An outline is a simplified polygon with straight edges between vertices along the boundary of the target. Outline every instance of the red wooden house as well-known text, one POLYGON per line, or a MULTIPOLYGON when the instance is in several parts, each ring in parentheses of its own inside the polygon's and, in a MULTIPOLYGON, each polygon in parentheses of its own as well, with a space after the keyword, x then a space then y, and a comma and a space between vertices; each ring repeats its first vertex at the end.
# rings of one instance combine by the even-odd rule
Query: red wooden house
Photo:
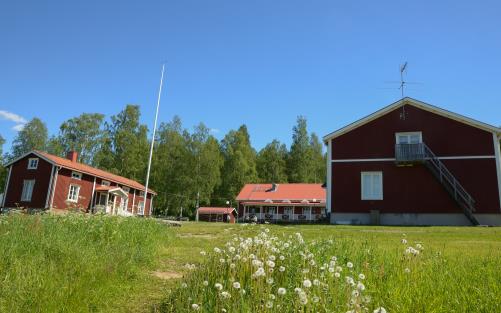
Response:
POLYGON ((34 209, 73 209, 88 212, 105 212, 111 214, 126 215, 150 215, 153 199, 155 192, 151 190, 144 196, 145 186, 135 181, 77 162, 77 152, 69 152, 66 159, 39 151, 33 151, 6 164, 8 171, 8 176, 5 189, 5 194, 0 207, 7 208, 13 208, 20 207, 34 209))
POLYGON ((326 216, 325 208, 326 204, 326 193, 321 184, 301 184, 246 184, 242 189, 236 199, 238 204, 238 213, 239 219, 243 221, 270 222, 285 222, 289 223, 316 222, 322 221, 326 216))
POLYGON ((501 225, 501 166, 500 145, 501 129, 410 98, 404 98, 323 138, 328 147, 327 168, 327 209, 331 214, 331 223, 370 224, 451 225, 465 225, 476 224, 501 225))

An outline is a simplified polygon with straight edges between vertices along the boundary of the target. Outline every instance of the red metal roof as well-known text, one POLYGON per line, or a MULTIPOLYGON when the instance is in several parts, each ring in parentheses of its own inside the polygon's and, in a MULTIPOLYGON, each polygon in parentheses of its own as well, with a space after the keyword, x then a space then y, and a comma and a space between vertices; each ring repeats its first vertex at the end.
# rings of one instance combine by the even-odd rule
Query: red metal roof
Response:
POLYGON ((272 184, 246 184, 242 189, 236 199, 238 201, 249 201, 282 200, 306 200, 311 201, 314 199, 317 201, 325 201, 326 197, 326 190, 322 188, 322 184, 293 183, 295 184, 276 184, 277 187, 275 191, 266 191, 272 189, 272 184))
POLYGON ((325 207, 327 203, 323 202, 321 203, 315 202, 302 203, 300 202, 287 203, 281 202, 267 202, 261 201, 255 202, 257 201, 251 202, 253 201, 249 202, 242 202, 243 205, 250 206, 269 206, 290 207, 320 207, 325 207))
MULTIPOLYGON (((145 187, 141 184, 133 180, 98 169, 82 163, 76 162, 72 162, 71 160, 53 155, 45 152, 36 150, 35 153, 47 159, 51 162, 59 166, 94 176, 117 183, 123 185, 130 187, 135 189, 144 191, 145 187)), ((148 188, 148 192, 156 195, 156 193, 152 190, 148 188)))
POLYGON ((198 213, 205 214, 229 214, 236 210, 234 209, 236 208, 220 207, 202 207, 198 208, 198 213))

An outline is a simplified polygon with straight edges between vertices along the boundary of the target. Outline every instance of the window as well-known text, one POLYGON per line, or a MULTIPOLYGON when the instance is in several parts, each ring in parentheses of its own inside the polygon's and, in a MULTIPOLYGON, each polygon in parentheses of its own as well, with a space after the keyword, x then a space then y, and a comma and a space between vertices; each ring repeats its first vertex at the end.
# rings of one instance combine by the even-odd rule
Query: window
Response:
POLYGON ((38 165, 38 163, 39 159, 37 158, 29 158, 28 163, 28 169, 37 169, 38 165))
POLYGON ((139 201, 138 206, 138 214, 142 215, 143 213, 144 215, 144 201, 139 201))
POLYGON ((102 186, 110 186, 110 182, 105 180, 102 180, 101 183, 102 186))
POLYGON ((72 178, 74 179, 81 180, 82 178, 82 173, 76 172, 73 171, 71 175, 72 178))
POLYGON ((78 201, 80 186, 76 185, 70 185, 67 200, 73 202, 78 202, 78 201))
POLYGON ((35 182, 35 180, 24 180, 23 183, 23 188, 21 197, 21 201, 30 202, 31 200, 35 182))
POLYGON ((107 195, 104 193, 100 193, 99 199, 98 201, 98 205, 104 205, 102 206, 106 205, 106 201, 107 195))
POLYGON ((144 191, 140 191, 140 192, 139 196, 142 197, 146 196, 145 195, 144 191))
POLYGON ((422 133, 420 132, 405 132, 401 133, 396 133, 396 143, 399 144, 415 144, 422 143, 422 133))
POLYGON ((383 176, 382 172, 361 172, 361 200, 383 200, 383 176))
POLYGON ((122 186, 122 190, 126 192, 127 193, 131 192, 130 191, 130 188, 128 187, 122 186))

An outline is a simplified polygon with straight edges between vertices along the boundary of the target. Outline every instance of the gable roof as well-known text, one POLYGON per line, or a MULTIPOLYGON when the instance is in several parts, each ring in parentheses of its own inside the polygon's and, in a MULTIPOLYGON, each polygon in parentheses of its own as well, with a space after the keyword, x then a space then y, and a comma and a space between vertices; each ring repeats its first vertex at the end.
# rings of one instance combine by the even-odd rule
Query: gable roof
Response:
POLYGON ((370 122, 388 113, 405 105, 410 105, 438 115, 440 115, 483 130, 501 135, 501 128, 493 126, 459 114, 435 106, 409 97, 405 97, 367 116, 324 136, 322 141, 326 142, 342 135, 352 130, 370 122))
POLYGON ((197 210, 199 214, 229 214, 237 210, 234 209, 236 208, 220 207, 201 207, 197 209, 197 210))
POLYGON ((295 184, 276 184, 277 187, 275 191, 266 191, 271 189, 272 184, 246 184, 242 189, 236 199, 238 201, 254 201, 259 200, 263 201, 268 200, 311 200, 315 199, 319 201, 326 199, 326 192, 324 188, 322 188, 322 184, 293 183, 295 184))
MULTIPOLYGON (((6 166, 10 165, 22 159, 31 154, 34 154, 48 162, 54 165, 58 166, 83 173, 89 175, 97 177, 106 180, 142 191, 146 190, 144 186, 136 181, 102 170, 98 169, 82 163, 72 161, 68 159, 53 155, 42 151, 34 150, 20 157, 9 162, 6 166)), ((148 188, 148 193, 156 195, 154 191, 148 188)))

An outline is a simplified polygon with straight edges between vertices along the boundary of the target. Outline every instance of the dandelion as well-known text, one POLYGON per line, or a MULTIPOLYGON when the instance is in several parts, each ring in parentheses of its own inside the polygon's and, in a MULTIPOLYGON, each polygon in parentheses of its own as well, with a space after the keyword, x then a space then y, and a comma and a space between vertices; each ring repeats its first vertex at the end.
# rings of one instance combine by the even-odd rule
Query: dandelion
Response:
POLYGON ((350 269, 354 268, 353 267, 353 263, 351 262, 347 262, 347 265, 346 266, 350 269))
POLYGON ((240 283, 238 282, 234 282, 233 284, 233 288, 236 289, 240 289, 241 287, 240 283))
POLYGON ((299 293, 303 290, 302 289, 297 287, 294 289, 295 293, 299 293))
POLYGON ((273 284, 274 280, 273 278, 269 278, 266 280, 267 284, 271 284, 269 285, 273 284))
POLYGON ((233 263, 231 263, 230 266, 231 269, 233 269, 237 266, 233 263))
POLYGON ((270 309, 271 308, 273 307, 273 302, 272 301, 268 301, 266 304, 266 307, 270 309))
POLYGON ((318 303, 320 299, 318 296, 314 296, 312 299, 312 300, 314 303, 318 303))
POLYGON ((273 294, 270 294, 269 297, 271 300, 275 300, 276 298, 277 297, 273 294))
POLYGON ((207 253, 206 252, 202 250, 201 252, 200 250, 200 254, 203 256, 206 256, 207 253))
POLYGON ((183 282, 181 285, 182 288, 187 288, 188 287, 186 283, 183 282))
POLYGON ((225 263, 225 259, 221 258, 219 261, 221 262, 219 263, 223 263, 221 264, 225 263))
POLYGON ((366 278, 365 275, 361 273, 362 274, 358 274, 360 275, 358 276, 360 280, 364 280, 366 278))
POLYGON ((231 298, 231 294, 230 294, 226 291, 222 291, 224 292, 220 292, 222 293, 220 294, 223 299, 227 299, 231 298))
POLYGON ((285 261, 285 256, 281 255, 279 256, 279 260, 283 261, 284 259, 285 261))
POLYGON ((401 240, 402 244, 407 244, 407 240, 405 239, 403 239, 401 240))
POLYGON ((307 279, 303 281, 303 286, 306 288, 310 288, 312 285, 311 281, 308 279, 307 279))
POLYGON ((221 249, 220 249, 217 247, 216 246, 213 250, 215 251, 213 252, 220 253, 221 253, 221 249))
POLYGON ((217 289, 220 290, 222 290, 223 286, 221 285, 223 284, 217 283, 213 286, 217 289))
POLYGON ((335 271, 336 270, 332 267, 329 267, 328 270, 330 273, 334 273, 335 271))
POLYGON ((340 277, 340 273, 339 272, 335 272, 334 275, 337 279, 338 278, 340 277))
POLYGON ((372 312, 375 313, 387 313, 387 311, 382 307, 380 307, 376 309, 372 312))
POLYGON ((277 294, 278 293, 279 295, 283 295, 282 296, 286 294, 286 289, 284 288, 278 288, 277 294))
POLYGON ((200 309, 199 305, 194 303, 195 304, 191 304, 193 305, 191 306, 193 310, 199 311, 198 310, 200 309))
POLYGON ((361 291, 364 291, 365 289, 365 285, 363 283, 359 282, 357 284, 357 289, 361 291))
POLYGON ((354 298, 359 297, 360 293, 358 290, 353 290, 352 293, 352 295, 354 298))
POLYGON ((284 266, 280 266, 279 269, 280 272, 284 272, 286 268, 284 266))
POLYGON ((301 291, 298 296, 299 296, 300 302, 302 305, 306 305, 308 302, 307 296, 305 292, 301 291))
POLYGON ((267 260, 267 264, 270 268, 274 268, 275 267, 275 263, 271 260, 269 260, 268 262, 267 260))
POLYGON ((418 243, 417 245, 416 243, 416 249, 421 250, 423 249, 423 246, 422 245, 418 243))
POLYGON ((409 268, 405 268, 404 271, 406 273, 410 273, 411 272, 409 268))
POLYGON ((261 267, 253 274, 257 277, 258 277, 266 275, 264 269, 261 267))
POLYGON ((320 285, 320 281, 318 279, 314 279, 313 281, 313 285, 318 286, 320 285))

